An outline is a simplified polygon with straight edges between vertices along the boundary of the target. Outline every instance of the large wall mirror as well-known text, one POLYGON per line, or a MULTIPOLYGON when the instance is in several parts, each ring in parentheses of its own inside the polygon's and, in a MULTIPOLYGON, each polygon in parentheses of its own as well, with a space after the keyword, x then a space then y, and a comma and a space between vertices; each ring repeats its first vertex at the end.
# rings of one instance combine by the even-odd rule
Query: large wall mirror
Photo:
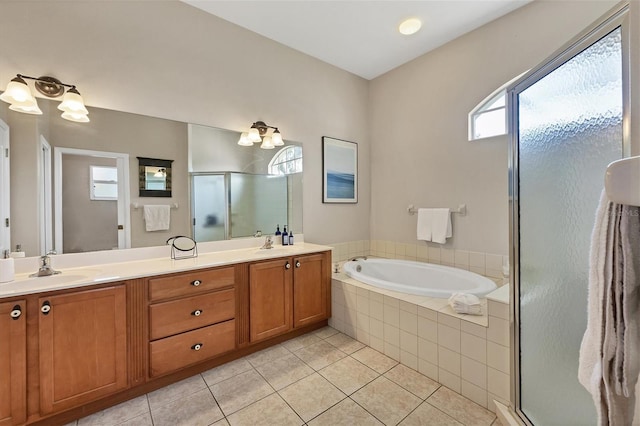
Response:
POLYGON ((240 134, 234 131, 97 108, 89 107, 90 123, 74 123, 62 119, 54 101, 37 99, 43 115, 29 115, 10 111, 5 103, 0 104, 0 119, 10 128, 10 208, 11 216, 10 237, 12 248, 19 244, 28 256, 36 256, 51 250, 66 253, 164 245, 168 237, 187 234, 200 242, 253 236, 258 231, 268 234, 285 225, 295 233, 302 233, 302 145, 285 140, 285 146, 270 150, 259 149, 259 144, 249 147, 236 145, 240 134), (160 198, 148 197, 139 192, 139 158, 169 160, 171 167, 171 194, 160 198), (170 229, 150 232, 145 231, 144 205, 167 204, 171 206, 170 229))

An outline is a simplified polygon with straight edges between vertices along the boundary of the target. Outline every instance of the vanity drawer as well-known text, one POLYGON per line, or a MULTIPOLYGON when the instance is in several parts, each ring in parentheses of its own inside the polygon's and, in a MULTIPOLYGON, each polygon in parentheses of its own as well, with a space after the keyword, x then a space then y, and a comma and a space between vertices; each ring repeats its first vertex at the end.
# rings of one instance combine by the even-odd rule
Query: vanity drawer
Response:
POLYGON ((200 362, 229 351, 235 349, 235 320, 230 320, 225 322, 181 334, 155 341, 150 343, 150 375, 153 377, 162 375, 192 364, 200 362))
POLYGON ((214 292, 150 305, 149 309, 150 329, 150 340, 153 340, 234 318, 235 314, 235 289, 228 289, 214 292))
POLYGON ((235 266, 197 271, 159 278, 153 278, 149 280, 149 297, 151 301, 166 299, 183 296, 195 295, 216 289, 234 285, 235 279, 235 266))

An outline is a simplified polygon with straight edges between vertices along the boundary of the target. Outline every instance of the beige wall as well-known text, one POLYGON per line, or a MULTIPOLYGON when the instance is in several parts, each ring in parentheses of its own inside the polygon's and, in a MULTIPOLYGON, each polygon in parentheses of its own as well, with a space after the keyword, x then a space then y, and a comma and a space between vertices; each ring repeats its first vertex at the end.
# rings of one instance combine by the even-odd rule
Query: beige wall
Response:
POLYGON ((493 91, 516 76, 538 64, 613 6, 616 2, 564 2, 536 1, 441 47, 372 81, 370 89, 371 154, 371 184, 372 188, 371 239, 415 242, 416 216, 409 216, 406 211, 408 203, 420 207, 456 207, 464 202, 469 212, 465 217, 453 216, 454 237, 443 247, 504 254, 508 251, 507 140, 505 136, 473 142, 467 140, 467 113, 493 91))
POLYGON ((467 217, 454 217, 454 238, 444 247, 506 254, 508 244, 507 175, 507 141, 503 136, 471 143, 467 141, 467 112, 500 85, 542 60, 615 4, 610 1, 588 2, 536 1, 411 62, 369 82, 179 2, 41 2, 7 1, 0 3, 0 82, 8 82, 16 73, 52 75, 76 83, 89 105, 242 131, 257 119, 279 126, 285 138, 304 143, 304 229, 307 240, 320 243, 373 239, 415 242, 415 216, 406 215, 406 205, 454 207, 463 202, 469 207, 467 217), (355 141, 359 147, 359 203, 355 205, 325 205, 321 203, 321 137, 325 135, 355 141), (74 48, 41 50, 42 34, 74 48))
POLYGON ((368 82, 360 78, 177 1, 129 2, 2 1, 0 6, 0 81, 3 86, 17 73, 32 75, 52 74, 64 81, 75 83, 89 105, 241 131, 246 131, 253 121, 260 120, 278 126, 286 139, 300 141, 304 146, 304 232, 307 240, 319 243, 365 239, 369 237, 369 173, 368 82), (359 203, 355 205, 324 205, 321 201, 321 139, 324 135, 359 142, 359 203), (56 48, 43 49, 43 40, 55 40, 56 48))

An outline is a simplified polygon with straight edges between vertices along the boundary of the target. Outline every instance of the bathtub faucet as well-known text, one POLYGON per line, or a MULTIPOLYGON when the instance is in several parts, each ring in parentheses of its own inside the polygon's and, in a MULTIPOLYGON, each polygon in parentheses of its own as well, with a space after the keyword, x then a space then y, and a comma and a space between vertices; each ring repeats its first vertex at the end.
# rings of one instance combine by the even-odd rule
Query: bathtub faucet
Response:
POLYGON ((359 259, 363 260, 367 260, 367 256, 356 256, 351 258, 347 261, 352 261, 361 260, 359 259))

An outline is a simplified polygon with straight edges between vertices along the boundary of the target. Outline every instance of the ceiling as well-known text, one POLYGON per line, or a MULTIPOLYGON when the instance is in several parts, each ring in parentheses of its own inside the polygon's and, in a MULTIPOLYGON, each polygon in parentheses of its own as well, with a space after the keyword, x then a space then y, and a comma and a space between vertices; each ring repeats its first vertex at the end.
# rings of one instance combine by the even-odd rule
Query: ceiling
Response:
POLYGON ((248 1, 242 0, 229 1, 211 0, 181 0, 186 3, 297 50, 367 79, 372 79, 528 3, 533 0, 451 0, 401 1, 389 0, 379 1, 357 0, 295 0, 281 1, 259 0, 248 1), (422 30, 411 36, 401 35, 397 30, 399 23, 410 17, 416 17, 422 20, 422 30))

